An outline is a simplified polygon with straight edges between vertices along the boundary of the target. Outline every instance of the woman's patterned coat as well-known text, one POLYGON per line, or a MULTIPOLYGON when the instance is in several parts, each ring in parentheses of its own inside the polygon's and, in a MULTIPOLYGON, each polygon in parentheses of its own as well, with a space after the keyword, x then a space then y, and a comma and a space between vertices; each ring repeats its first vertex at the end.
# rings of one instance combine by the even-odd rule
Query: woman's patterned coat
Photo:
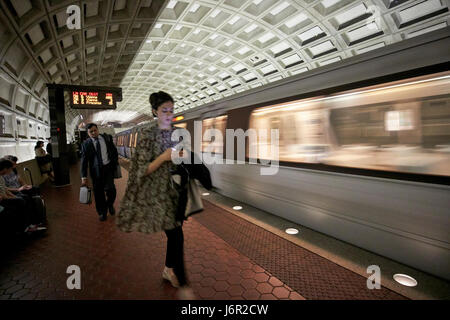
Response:
POLYGON ((169 230, 181 225, 182 221, 176 221, 175 216, 178 203, 178 191, 174 189, 171 179, 171 172, 175 165, 170 161, 166 161, 155 171, 149 175, 143 176, 149 164, 168 148, 177 144, 171 141, 171 134, 174 130, 163 130, 159 129, 157 122, 154 121, 138 133, 138 143, 131 160, 128 182, 124 198, 122 200, 116 222, 120 230, 127 232, 136 231, 146 233, 152 233, 164 230, 169 230))

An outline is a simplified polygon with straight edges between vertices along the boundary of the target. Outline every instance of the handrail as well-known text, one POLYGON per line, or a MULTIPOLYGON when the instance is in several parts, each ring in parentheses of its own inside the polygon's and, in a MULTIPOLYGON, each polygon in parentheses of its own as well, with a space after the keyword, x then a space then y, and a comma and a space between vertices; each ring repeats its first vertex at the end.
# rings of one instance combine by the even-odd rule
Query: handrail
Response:
POLYGON ((26 167, 24 167, 24 172, 28 171, 30 177, 31 185, 34 185, 32 177, 31 170, 26 167))

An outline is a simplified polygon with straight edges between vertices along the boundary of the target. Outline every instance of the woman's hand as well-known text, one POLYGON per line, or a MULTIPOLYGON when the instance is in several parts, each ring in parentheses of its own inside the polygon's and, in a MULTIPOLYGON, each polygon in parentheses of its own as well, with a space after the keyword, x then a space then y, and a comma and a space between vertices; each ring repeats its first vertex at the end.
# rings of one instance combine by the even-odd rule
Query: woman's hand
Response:
POLYGON ((173 150, 170 148, 168 148, 153 161, 149 164, 145 173, 145 175, 149 175, 150 174, 159 168, 163 163, 167 161, 171 161, 172 154, 173 150))
POLYGON ((164 161, 171 161, 172 156, 172 152, 173 152, 172 148, 169 148, 165 150, 161 155, 161 159, 164 161))
MULTIPOLYGON (((145 175, 149 175, 150 174, 159 168, 164 162, 168 161, 172 161, 172 153, 176 154, 177 151, 173 150, 172 148, 168 148, 153 161, 149 164, 145 173, 145 175)), ((178 150, 178 155, 179 157, 183 157, 183 150, 178 150)))

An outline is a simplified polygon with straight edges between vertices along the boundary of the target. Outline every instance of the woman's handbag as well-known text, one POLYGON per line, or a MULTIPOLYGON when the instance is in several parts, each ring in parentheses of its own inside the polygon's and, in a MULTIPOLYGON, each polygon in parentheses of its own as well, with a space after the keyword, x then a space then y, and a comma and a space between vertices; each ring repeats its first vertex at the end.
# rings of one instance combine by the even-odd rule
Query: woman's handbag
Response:
POLYGON ((189 180, 187 184, 187 202, 186 206, 185 215, 186 218, 193 214, 200 212, 204 209, 201 196, 200 191, 196 182, 195 179, 189 178, 189 180))
POLYGON ((184 166, 178 166, 178 170, 171 175, 171 183, 172 187, 179 193, 179 199, 177 213, 176 215, 178 220, 186 220, 191 215, 203 211, 203 205, 201 196, 199 188, 194 178, 191 178, 188 171, 184 166))

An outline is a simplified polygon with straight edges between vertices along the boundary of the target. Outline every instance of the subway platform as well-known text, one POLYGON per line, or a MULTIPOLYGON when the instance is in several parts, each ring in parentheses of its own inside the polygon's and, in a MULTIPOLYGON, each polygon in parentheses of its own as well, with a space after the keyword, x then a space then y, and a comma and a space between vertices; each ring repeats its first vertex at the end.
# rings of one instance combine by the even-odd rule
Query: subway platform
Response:
MULTIPOLYGON (((246 205, 242 211, 235 212, 231 209, 233 201, 213 192, 204 197, 205 211, 188 219, 184 226, 186 271, 197 300, 397 300, 420 299, 448 299, 449 283, 403 266, 419 280, 419 288, 405 288, 390 280, 388 276, 382 278, 380 289, 368 289, 365 268, 377 261, 382 261, 387 268, 394 269, 400 265, 388 260, 300 226, 301 236, 284 235, 283 228, 294 225, 246 205)), ((79 204, 78 197, 80 184, 79 166, 71 166, 71 185, 63 187, 53 187, 49 183, 42 186, 42 193, 47 205, 48 230, 44 234, 28 238, 2 248, 0 270, 0 300, 78 299, 135 300, 176 300, 176 289, 161 277, 165 259, 166 237, 163 232, 150 235, 120 232, 115 224, 115 217, 108 215, 107 221, 99 222, 94 205, 79 204), (68 290, 66 282, 70 275, 67 267, 77 265, 81 272, 81 289, 68 290)), ((126 187, 127 171, 122 167, 123 178, 116 180, 117 198, 115 205, 117 211, 126 187)))

